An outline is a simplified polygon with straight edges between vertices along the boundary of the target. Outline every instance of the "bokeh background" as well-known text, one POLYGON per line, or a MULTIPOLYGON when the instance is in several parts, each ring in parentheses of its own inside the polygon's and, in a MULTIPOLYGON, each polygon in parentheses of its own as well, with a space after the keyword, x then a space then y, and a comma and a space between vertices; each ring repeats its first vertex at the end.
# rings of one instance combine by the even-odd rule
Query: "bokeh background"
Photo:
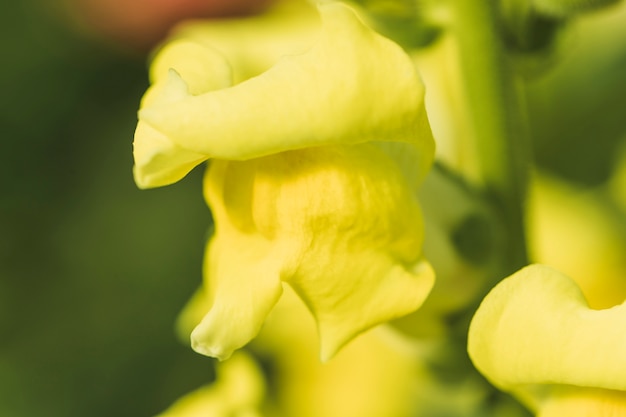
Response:
POLYGON ((177 397, 210 378, 213 363, 177 341, 173 329, 175 316, 201 281, 201 261, 210 215, 201 197, 201 171, 197 171, 178 186, 139 192, 132 179, 132 142, 138 103, 147 86, 145 51, 111 43, 76 29, 59 9, 31 0, 20 2, 2 2, 0 14, 0 61, 0 415, 4 417, 145 416, 157 414, 177 397))
MULTIPOLYGON (((139 100, 147 86, 147 50, 104 40, 77 29, 59 9, 35 0, 1 3, 0 12, 0 417, 153 416, 176 398, 211 378, 213 362, 196 354, 177 340, 173 328, 176 315, 201 281, 201 254, 211 220, 201 196, 201 168, 174 186, 148 191, 138 191, 132 180, 132 139, 139 100)), ((541 63, 542 70, 533 72, 528 94, 536 162, 545 170, 584 187, 603 186, 611 177, 626 139, 626 13, 623 5, 582 18, 560 38, 556 57, 541 63)))

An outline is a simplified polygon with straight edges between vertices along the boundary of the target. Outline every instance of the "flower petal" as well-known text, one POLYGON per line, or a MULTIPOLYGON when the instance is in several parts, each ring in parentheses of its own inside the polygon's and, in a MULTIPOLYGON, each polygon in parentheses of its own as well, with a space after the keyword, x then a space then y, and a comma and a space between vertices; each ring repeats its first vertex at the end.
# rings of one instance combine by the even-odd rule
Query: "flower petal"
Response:
POLYGON ((243 160, 294 149, 331 144, 351 144, 375 140, 401 141, 432 144, 432 137, 423 134, 430 131, 424 108, 422 85, 411 60, 399 46, 366 27, 349 7, 339 3, 328 3, 320 6, 322 29, 317 43, 307 53, 286 57, 266 72, 233 87, 196 96, 188 94, 186 98, 164 105, 148 106, 140 111, 140 119, 174 140, 181 147, 215 158, 243 160))
MULTIPOLYGON (((296 277, 302 279, 293 285, 299 292, 316 317, 321 340, 320 355, 323 362, 333 357, 345 344, 364 331, 374 326, 407 314, 419 308, 426 298, 434 283, 434 272, 428 263, 423 261, 409 267, 400 264, 394 259, 375 252, 363 251, 353 256, 341 259, 342 263, 327 271, 336 274, 334 279, 329 279, 318 272, 308 277, 296 277), (358 280, 350 279, 355 275, 359 276, 358 280)), ((311 265, 322 262, 312 256, 302 260, 311 265)), ((332 246, 328 249, 343 249, 332 246)), ((319 257, 320 253, 312 254, 319 257)))
POLYGON ((470 328, 468 350, 475 365, 494 385, 522 396, 532 403, 540 402, 548 389, 555 384, 600 388, 626 391, 626 339, 622 330, 626 327, 626 303, 606 310, 593 310, 589 308, 579 288, 571 279, 548 267, 541 265, 531 265, 499 283, 484 300, 473 319, 470 328))
POLYGON ((282 294, 280 251, 262 239, 254 236, 237 236, 224 232, 214 237, 207 247, 205 258, 205 289, 210 308, 204 317, 191 333, 191 345, 196 352, 223 360, 228 359, 234 351, 249 342, 259 331, 266 317, 282 294))
MULTIPOLYGON (((176 41, 165 46, 155 58, 151 67, 151 79, 153 84, 142 99, 142 107, 177 100, 177 96, 189 94, 199 94, 231 85, 232 79, 230 68, 224 59, 218 54, 205 46, 187 41, 176 41), (181 80, 181 76, 185 77, 186 83, 181 80)), ((175 143, 167 136, 140 120, 135 133, 133 154, 135 160, 134 173, 135 181, 140 188, 148 188, 171 184, 181 179, 196 166, 206 160, 208 156, 184 148, 175 143)))
POLYGON ((268 70, 283 56, 304 53, 310 48, 319 32, 319 14, 312 2, 304 0, 288 0, 286 1, 277 1, 275 5, 264 13, 247 17, 241 16, 233 18, 207 19, 187 22, 177 27, 170 39, 189 40, 209 47, 219 52, 232 65, 234 85, 268 70))
MULTIPOLYGON (((213 48, 190 40, 181 39, 166 44, 153 59, 150 68, 150 79, 152 86, 146 97, 157 95, 155 91, 163 87, 164 82, 168 81, 171 69, 175 70, 185 81, 189 88, 189 94, 196 95, 231 86, 233 82, 232 69, 224 57, 213 48)), ((149 104, 144 97, 143 107, 149 104)))
POLYGON ((194 167, 205 161, 207 157, 192 151, 186 150, 172 143, 167 137, 145 123, 140 121, 137 126, 135 134, 134 151, 135 164, 133 168, 133 173, 135 182, 139 188, 144 189, 172 184, 178 181, 188 174, 194 167))
POLYGON ((322 345, 322 358, 327 359, 354 336, 378 324, 413 311, 421 305, 433 284, 434 278, 431 268, 421 257, 422 233, 421 213, 415 196, 395 162, 374 144, 322 147, 284 153, 242 162, 213 161, 205 179, 206 198, 213 211, 216 227, 208 262, 206 287, 214 289, 213 306, 192 337, 197 345, 200 341, 211 348, 203 348, 202 353, 223 357, 255 336, 268 311, 280 292, 280 280, 289 283, 304 301, 317 319, 322 345))

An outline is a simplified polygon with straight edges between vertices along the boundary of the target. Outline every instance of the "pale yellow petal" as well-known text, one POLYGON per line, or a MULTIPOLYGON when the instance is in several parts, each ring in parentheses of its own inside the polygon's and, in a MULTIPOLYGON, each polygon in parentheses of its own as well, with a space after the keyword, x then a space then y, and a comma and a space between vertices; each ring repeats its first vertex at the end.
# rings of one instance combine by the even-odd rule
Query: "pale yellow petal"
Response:
MULTIPOLYGON (((191 40, 181 39, 170 42, 160 49, 153 59, 150 66, 150 82, 154 85, 160 85, 168 80, 170 70, 174 69, 185 81, 189 89, 188 94, 197 95, 211 91, 228 87, 233 84, 233 78, 231 66, 221 53, 210 47, 191 40)), ((143 107, 150 103, 144 103, 143 107)))
POLYGON ((593 310, 589 308, 579 287, 569 278, 557 271, 542 265, 532 265, 521 270, 503 281, 489 293, 474 316, 470 327, 468 349, 474 364, 489 380, 502 389, 516 393, 532 404, 540 403, 549 392, 550 386, 554 384, 599 388, 626 391, 626 338, 623 331, 626 327, 626 304, 603 310, 593 310))
POLYGON ((164 135, 145 123, 140 121, 137 125, 133 150, 135 162, 133 169, 134 181, 139 188, 144 189, 167 185, 177 182, 190 172, 196 166, 207 160, 206 156, 181 148, 173 143, 164 135))
MULTIPOLYGON (((156 55, 151 66, 150 77, 153 84, 142 99, 142 107, 176 100, 188 94, 199 94, 229 86, 232 82, 230 67, 220 55, 205 46, 187 41, 176 41, 167 45, 156 55), (182 81, 181 76, 185 78, 185 82, 182 81)), ((208 156, 184 148, 173 142, 171 138, 140 120, 135 133, 133 148, 135 163, 133 170, 135 181, 140 188, 148 188, 167 185, 178 181, 196 166, 206 160, 208 156)))
MULTIPOLYGON (((147 107, 140 111, 140 118, 175 141, 181 147, 215 158, 243 160, 288 150, 328 144, 351 144, 375 140, 416 142, 428 150, 433 147, 423 103, 424 90, 411 60, 398 45, 378 35, 363 24, 351 9, 340 3, 330 3, 320 6, 322 25, 318 41, 307 53, 286 57, 266 72, 233 87, 195 96, 190 95, 175 102, 147 107)), ((431 160, 417 161, 427 166, 431 160)))
POLYGON ((304 0, 281 0, 265 12, 254 16, 186 21, 175 29, 171 39, 189 40, 208 46, 223 55, 232 66, 234 85, 270 69, 283 56, 306 52, 315 41, 315 37, 319 33, 320 19, 316 8, 311 2, 304 0))
POLYGON ((233 352, 248 343, 259 331, 267 315, 282 294, 282 284, 280 278, 280 259, 269 245, 261 239, 231 239, 218 233, 207 247, 205 258, 205 288, 210 307, 207 313, 191 333, 191 347, 200 354, 224 360, 229 358, 233 352))
POLYGON ((284 277, 310 308, 317 321, 321 342, 321 357, 326 360, 357 334, 378 324, 414 311, 422 304, 434 283, 434 273, 421 256, 422 234, 421 212, 412 188, 408 186, 394 160, 390 158, 374 144, 341 147, 325 147, 267 157, 257 167, 253 216, 260 230, 278 240, 291 242, 289 246, 297 248, 286 264, 296 265, 291 274, 284 277), (275 206, 269 206, 263 201, 274 201, 275 206))
MULTIPOLYGON (((426 48, 421 48, 413 52, 414 59, 422 77, 427 91, 425 99, 433 132, 437 138, 437 159, 457 172, 462 173, 470 182, 481 183, 485 180, 481 177, 479 163, 480 159, 476 153, 476 142, 477 138, 473 137, 472 122, 468 111, 470 107, 468 103, 467 88, 462 72, 460 60, 459 42, 452 31, 441 31, 443 32, 432 45, 426 48)), ((444 6, 440 9, 444 14, 436 18, 442 21, 449 21, 450 17, 446 14, 449 7, 444 6)))
MULTIPOLYGON (((320 356, 323 362, 329 360, 347 343, 362 332, 378 324, 403 316, 416 310, 424 302, 434 283, 434 273, 428 262, 420 262, 412 267, 406 267, 391 257, 386 257, 374 251, 366 251, 336 260, 336 265, 325 264, 320 255, 330 255, 324 251, 302 259, 304 264, 326 268, 324 273, 303 269, 302 273, 309 273, 309 276, 295 276, 293 285, 311 309, 316 318, 320 335, 320 356)), ((340 246, 329 246, 326 250, 342 251, 346 249, 340 246)))
MULTIPOLYGON (((394 160, 373 143, 339 147, 321 147, 283 153, 241 162, 214 161, 207 174, 205 182, 206 198, 213 211, 216 227, 209 260, 207 288, 215 288, 214 304, 206 317, 215 317, 207 328, 201 323, 205 335, 195 341, 213 339, 213 343, 233 348, 249 339, 265 318, 267 306, 274 302, 280 280, 289 283, 298 293, 316 317, 321 337, 322 357, 326 359, 353 337, 378 324, 414 311, 421 305, 433 284, 433 269, 421 258, 422 222, 417 199, 394 160), (261 294, 269 301, 251 317, 250 300, 256 300, 261 294), (233 289, 231 294, 221 301, 219 293, 221 287, 233 289), (212 312, 218 304, 224 312, 212 312), (234 331, 241 337, 232 343, 234 331), (218 326, 230 334, 225 336, 218 326), (255 325, 243 321, 244 317, 255 325)), ((216 351, 204 350, 213 356, 216 351)))

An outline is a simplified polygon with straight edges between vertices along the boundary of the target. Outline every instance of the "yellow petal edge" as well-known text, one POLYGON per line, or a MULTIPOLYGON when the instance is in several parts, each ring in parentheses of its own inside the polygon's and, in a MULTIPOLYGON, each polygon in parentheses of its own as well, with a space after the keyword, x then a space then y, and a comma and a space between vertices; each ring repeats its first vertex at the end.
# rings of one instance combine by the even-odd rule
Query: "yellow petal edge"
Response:
MULTIPOLYGON (((166 45, 156 56, 152 63, 150 71, 151 86, 142 99, 141 108, 172 100, 181 93, 181 89, 171 88, 175 83, 180 81, 182 77, 187 81, 179 86, 192 94, 199 94, 230 86, 232 82, 231 68, 222 56, 207 46, 184 40, 177 40, 166 45)), ((206 155, 183 148, 168 137, 140 119, 136 128, 133 147, 135 164, 133 171, 136 184, 141 188, 147 188, 166 185, 176 182, 185 176, 197 165, 208 159, 206 155)))
MULTIPOLYGON (((139 113, 139 118, 181 148, 212 158, 243 160, 289 150, 329 144, 351 144, 375 140, 417 142, 421 147, 433 149, 432 140, 417 133, 429 128, 423 101, 424 89, 410 58, 399 46, 366 27, 349 7, 340 3, 328 3, 318 6, 323 24, 317 41, 307 53, 284 57, 267 71, 232 87, 195 95, 184 85, 189 82, 183 76, 179 79, 172 78, 165 89, 167 97, 144 106, 139 113)), ((417 162, 425 174, 432 157, 425 151, 424 160, 417 162)))
POLYGON ((476 367, 497 387, 515 394, 533 408, 540 408, 548 398, 559 398, 558 387, 582 387, 605 390, 626 391, 626 303, 604 310, 590 309, 582 293, 573 280, 552 268, 541 265, 531 265, 519 271, 496 286, 486 297, 477 311, 470 325, 468 345, 469 354, 476 367))

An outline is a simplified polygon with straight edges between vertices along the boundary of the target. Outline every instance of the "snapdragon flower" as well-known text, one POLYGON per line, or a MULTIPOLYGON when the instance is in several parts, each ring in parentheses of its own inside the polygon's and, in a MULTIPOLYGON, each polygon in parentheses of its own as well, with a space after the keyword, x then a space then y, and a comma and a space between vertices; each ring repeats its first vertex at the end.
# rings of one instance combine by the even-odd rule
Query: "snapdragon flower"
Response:
POLYGON ((578 416, 611 417, 626 416, 626 340, 623 331, 626 325, 626 303, 600 310, 591 309, 580 289, 572 279, 549 267, 537 264, 522 269, 496 286, 486 297, 472 320, 469 333, 468 350, 475 365, 496 387, 512 393, 542 417, 578 416))
POLYGON ((175 183, 201 162, 211 159, 204 181, 204 194, 215 220, 215 232, 206 250, 204 295, 210 307, 190 336, 195 351, 224 360, 256 336, 287 282, 315 316, 320 337, 322 359, 329 359, 348 341, 369 328, 419 309, 434 283, 434 274, 422 255, 422 218, 414 191, 432 164, 434 145, 423 103, 424 90, 411 60, 399 46, 368 28, 348 6, 336 2, 319 5, 321 22, 313 43, 305 50, 288 51, 267 70, 234 83, 235 66, 206 42, 179 37, 165 46, 152 64, 153 84, 142 102, 135 139, 135 179, 140 187, 147 188, 175 183))

